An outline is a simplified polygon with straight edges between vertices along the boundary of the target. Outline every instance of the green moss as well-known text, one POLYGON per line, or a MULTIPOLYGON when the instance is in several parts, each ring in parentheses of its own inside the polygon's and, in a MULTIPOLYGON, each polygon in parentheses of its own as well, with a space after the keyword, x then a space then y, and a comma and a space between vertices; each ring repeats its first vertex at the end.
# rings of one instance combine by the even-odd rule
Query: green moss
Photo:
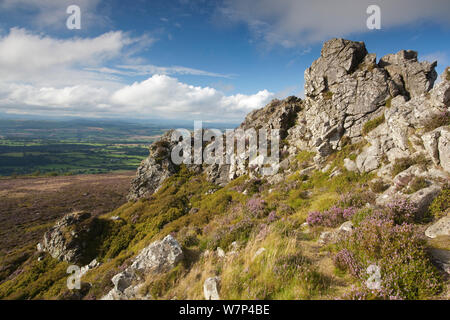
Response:
POLYGON ((383 123, 384 123, 385 119, 384 114, 383 115, 377 118, 371 120, 365 123, 362 130, 363 135, 366 135, 371 131, 383 123))
POLYGON ((392 99, 394 98, 391 97, 387 99, 385 104, 386 108, 390 108, 391 107, 392 99))
POLYGON ((324 100, 331 100, 333 96, 333 92, 329 91, 327 91, 323 93, 323 96, 324 100))
POLYGON ((435 218, 439 218, 447 214, 449 210, 450 206, 450 187, 447 183, 443 188, 438 196, 434 199, 429 208, 430 214, 435 218))

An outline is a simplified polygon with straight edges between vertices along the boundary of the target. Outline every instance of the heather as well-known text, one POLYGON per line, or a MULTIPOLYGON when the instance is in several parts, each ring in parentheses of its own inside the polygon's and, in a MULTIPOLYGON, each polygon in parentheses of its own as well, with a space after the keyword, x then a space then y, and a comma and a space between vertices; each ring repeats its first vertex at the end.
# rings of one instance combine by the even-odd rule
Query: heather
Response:
POLYGON ((413 208, 410 204, 402 201, 395 201, 382 210, 375 211, 362 220, 352 233, 338 244, 339 250, 334 259, 336 266, 343 270, 347 270, 359 281, 364 289, 364 281, 370 276, 363 272, 368 266, 375 263, 381 268, 382 281, 381 290, 372 294, 379 298, 388 299, 392 298, 411 299, 421 299, 441 293, 442 283, 439 275, 426 254, 424 237, 420 233, 416 225, 411 223, 413 208))
POLYGON ((322 212, 316 211, 309 213, 306 221, 309 225, 314 226, 336 227, 348 220, 355 214, 356 210, 355 208, 351 207, 343 209, 339 207, 334 206, 328 210, 322 212))

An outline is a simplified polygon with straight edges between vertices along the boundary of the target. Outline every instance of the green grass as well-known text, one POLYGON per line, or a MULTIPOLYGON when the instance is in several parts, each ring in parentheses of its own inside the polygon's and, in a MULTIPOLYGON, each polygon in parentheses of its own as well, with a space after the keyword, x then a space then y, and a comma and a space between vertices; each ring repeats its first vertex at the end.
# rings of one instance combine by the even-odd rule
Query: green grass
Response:
POLYGON ((363 127, 362 132, 363 135, 367 135, 369 132, 373 130, 380 125, 385 122, 385 120, 384 113, 383 115, 377 118, 371 120, 365 123, 363 127))

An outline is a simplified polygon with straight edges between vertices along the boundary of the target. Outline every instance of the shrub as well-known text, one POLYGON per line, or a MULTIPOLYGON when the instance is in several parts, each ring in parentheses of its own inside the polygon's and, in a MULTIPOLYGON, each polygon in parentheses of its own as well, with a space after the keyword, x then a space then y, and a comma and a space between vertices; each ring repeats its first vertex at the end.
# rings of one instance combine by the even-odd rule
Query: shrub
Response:
POLYGON ((411 222, 414 220, 416 212, 417 212, 417 208, 414 204, 409 201, 405 199, 396 199, 386 205, 385 213, 387 218, 392 220, 397 224, 401 224, 405 222, 411 222))
POLYGON ((333 92, 329 91, 327 91, 323 93, 323 96, 324 100, 331 100, 333 96, 333 92))
POLYGON ((388 189, 389 187, 390 186, 383 181, 384 180, 378 179, 377 180, 370 182, 369 185, 372 191, 376 193, 381 193, 388 189))
POLYGON ((359 210, 353 215, 351 220, 354 226, 358 226, 364 219, 373 213, 373 209, 365 207, 359 210))
POLYGON ((359 208, 363 207, 368 203, 373 203, 375 200, 375 195, 372 193, 367 191, 359 190, 354 190, 356 191, 346 193, 342 195, 341 196, 338 202, 338 206, 343 208, 352 207, 359 208))
POLYGON ((352 207, 346 208, 345 209, 334 206, 328 210, 322 212, 316 211, 310 212, 306 220, 309 225, 313 226, 317 226, 336 227, 348 220, 356 213, 356 209, 352 207))
POLYGON ((342 249, 333 257, 333 261, 335 265, 335 266, 344 271, 348 271, 352 276, 357 277, 361 274, 361 268, 358 262, 355 258, 352 252, 347 249, 342 249))
MULTIPOLYGON (((389 210, 397 212, 399 207, 403 208, 405 204, 391 206, 392 208, 385 211, 376 211, 367 217, 338 245, 342 250, 346 249, 352 253, 354 260, 364 268, 371 264, 376 263, 381 269, 382 278, 380 291, 371 291, 376 297, 386 299, 398 298, 405 299, 419 299, 441 293, 442 286, 440 277, 428 258, 425 249, 425 241, 414 225, 406 223, 397 224, 389 210)), ((341 264, 343 259, 337 259, 336 263, 341 264)), ((342 255, 349 260, 349 254, 342 255)), ((410 207, 403 209, 409 211, 410 207)), ((369 276, 363 275, 363 279, 369 276)))
POLYGON ((264 213, 266 206, 266 201, 261 198, 257 197, 253 197, 247 201, 246 207, 248 211, 252 216, 256 217, 260 217, 264 215, 264 213))
POLYGON ((385 120, 384 113, 383 115, 377 118, 370 120, 364 124, 362 131, 362 135, 366 135, 371 131, 383 123, 385 120))
POLYGON ((390 108, 391 107, 392 99, 394 98, 391 97, 387 99, 385 104, 386 108, 390 108))
POLYGON ((438 218, 442 217, 443 216, 448 213, 448 209, 450 208, 450 188, 449 184, 446 184, 443 188, 439 195, 434 199, 429 208, 430 213, 433 217, 438 218))

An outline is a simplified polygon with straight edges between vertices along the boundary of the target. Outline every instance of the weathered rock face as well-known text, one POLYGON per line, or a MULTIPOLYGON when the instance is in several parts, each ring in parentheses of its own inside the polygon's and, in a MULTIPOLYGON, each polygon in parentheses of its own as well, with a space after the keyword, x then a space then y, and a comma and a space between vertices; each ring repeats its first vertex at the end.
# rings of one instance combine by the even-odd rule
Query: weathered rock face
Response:
POLYGON ((182 260, 183 256, 183 252, 181 247, 177 241, 171 235, 167 235, 163 240, 154 242, 140 252, 136 257, 131 265, 123 271, 115 275, 111 280, 115 286, 109 293, 102 298, 102 300, 140 299, 150 299, 150 296, 142 296, 139 289, 141 288, 143 279, 142 276, 151 273, 156 274, 166 272, 175 267, 178 262, 182 260))
POLYGON ((63 261, 74 263, 79 262, 83 256, 83 250, 86 244, 81 239, 83 235, 89 232, 89 219, 91 215, 89 213, 81 212, 75 212, 66 215, 53 226, 50 230, 45 233, 42 241, 37 246, 37 250, 43 252, 47 252, 54 258, 63 261))
MULTIPOLYGON (((377 64, 376 55, 368 53, 364 43, 340 39, 332 39, 324 44, 320 56, 305 72, 305 101, 292 97, 282 100, 274 100, 265 107, 250 113, 238 129, 279 129, 283 143, 287 142, 282 151, 288 153, 289 157, 283 164, 283 170, 289 172, 289 162, 300 150, 315 151, 315 165, 320 166, 327 156, 339 149, 346 143, 367 142, 354 160, 346 159, 345 164, 346 170, 364 172, 377 172, 380 177, 390 179, 390 166, 396 159, 423 155, 433 161, 434 166, 428 168, 426 177, 447 179, 450 168, 449 136, 450 127, 446 124, 425 134, 425 129, 430 121, 441 115, 448 118, 450 99, 450 81, 448 76, 450 69, 446 70, 438 85, 434 86, 437 75, 435 71, 436 63, 419 62, 415 51, 403 51, 383 57, 377 64), (373 130, 363 130, 365 125, 372 120, 378 124, 373 130)), ((176 169, 167 157, 159 157, 155 150, 165 150, 162 154, 169 154, 172 147, 166 136, 161 140, 165 147, 154 149, 138 170, 129 198, 133 200, 154 192, 168 176, 172 175, 176 169)), ((229 181, 245 174, 258 175, 262 166, 259 158, 254 163, 238 162, 198 166, 198 170, 205 172, 208 180, 221 186, 226 185, 229 181), (249 169, 256 166, 255 172, 249 169)), ((276 182, 284 177, 281 173, 271 179, 276 182)), ((236 155, 228 155, 232 160, 236 160, 236 155)))
POLYGON ((430 238, 435 238, 439 236, 450 236, 450 216, 447 216, 442 218, 435 223, 428 227, 426 231, 425 230, 425 235, 430 238))
POLYGON ((386 120, 386 126, 367 138, 369 144, 357 161, 358 169, 363 172, 375 171, 379 166, 381 157, 386 154, 391 159, 397 157, 404 156, 409 144, 408 137, 412 128, 418 128, 433 116, 448 107, 449 94, 446 84, 440 84, 435 91, 430 92, 437 77, 435 70, 436 63, 417 62, 417 52, 405 51, 383 57, 377 65, 375 54, 368 54, 364 44, 340 39, 332 39, 324 44, 321 55, 305 72, 305 93, 304 110, 297 115, 300 120, 289 132, 288 141, 299 149, 315 149, 318 153, 317 161, 328 155, 340 147, 341 138, 346 135, 354 142, 361 140, 363 126, 370 120, 384 116, 386 120), (391 107, 384 107, 391 103, 391 107))
POLYGON ((400 88, 403 83, 405 91, 401 91, 400 93, 409 93, 411 97, 419 96, 429 91, 432 87, 437 77, 437 73, 434 69, 438 62, 428 63, 430 62, 417 62, 418 53, 411 50, 402 50, 396 54, 389 54, 380 59, 379 66, 385 69, 393 80, 394 78, 396 83, 400 88))
POLYGON ((280 139, 284 139, 287 135, 287 130, 295 124, 297 118, 297 114, 301 109, 302 103, 301 99, 292 96, 282 100, 274 100, 265 107, 261 109, 255 110, 248 114, 239 128, 246 130, 252 128, 256 130, 263 128, 268 130, 273 129, 280 129, 280 139))
POLYGON ((175 143, 171 141, 171 137, 172 131, 168 131, 156 142, 150 146, 150 155, 144 160, 142 162, 137 170, 136 176, 131 183, 131 188, 128 197, 129 200, 136 200, 150 194, 156 192, 161 185, 163 181, 172 175, 176 172, 176 167, 172 162, 170 158, 172 149, 175 145, 175 143))

